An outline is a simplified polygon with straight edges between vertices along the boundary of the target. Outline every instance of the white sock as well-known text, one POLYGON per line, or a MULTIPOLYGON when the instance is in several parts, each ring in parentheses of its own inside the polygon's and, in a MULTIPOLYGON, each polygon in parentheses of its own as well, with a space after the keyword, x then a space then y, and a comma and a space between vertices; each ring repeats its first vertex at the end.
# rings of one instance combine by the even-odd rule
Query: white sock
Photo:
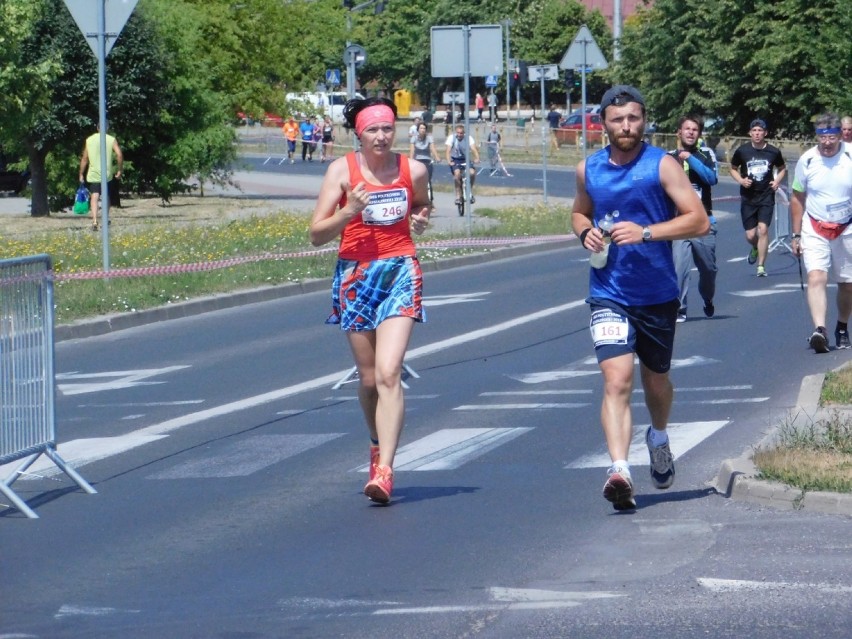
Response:
POLYGON ((668 434, 666 430, 659 430, 653 427, 651 427, 649 439, 653 447, 659 447, 663 446, 667 443, 669 439, 668 434))
POLYGON ((630 469, 629 464, 627 460, 614 460, 609 470, 609 473, 618 472, 619 474, 626 475, 630 476, 630 469))

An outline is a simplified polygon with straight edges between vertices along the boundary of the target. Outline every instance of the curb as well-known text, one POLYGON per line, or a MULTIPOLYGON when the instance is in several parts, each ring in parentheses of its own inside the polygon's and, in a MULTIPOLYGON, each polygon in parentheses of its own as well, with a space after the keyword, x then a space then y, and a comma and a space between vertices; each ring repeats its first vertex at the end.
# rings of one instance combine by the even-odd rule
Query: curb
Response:
MULTIPOLYGON (((56 326, 54 330, 54 342, 67 340, 88 338, 159 322, 189 317, 209 312, 331 289, 331 278, 329 277, 209 296, 136 312, 112 314, 56 326)), ((569 245, 570 240, 550 242, 545 245, 533 243, 505 247, 489 248, 481 252, 456 257, 420 262, 424 273, 450 269, 549 250, 562 250, 569 245)))
MULTIPOLYGON (((804 491, 779 482, 759 479, 759 472, 752 460, 753 451, 758 448, 772 446, 777 438, 779 427, 775 427, 755 446, 747 448, 740 457, 724 460, 714 481, 707 483, 720 494, 728 498, 781 509, 811 512, 852 517, 852 494, 820 491, 804 491)), ((796 407, 791 412, 794 421, 803 415, 811 419, 819 409, 819 398, 825 374, 808 375, 802 380, 796 407)))

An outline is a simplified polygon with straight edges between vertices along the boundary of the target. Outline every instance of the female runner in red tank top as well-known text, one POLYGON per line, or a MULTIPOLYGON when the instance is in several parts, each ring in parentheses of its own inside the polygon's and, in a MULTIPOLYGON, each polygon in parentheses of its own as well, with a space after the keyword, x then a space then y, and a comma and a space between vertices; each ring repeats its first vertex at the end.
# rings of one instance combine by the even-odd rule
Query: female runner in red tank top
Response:
POLYGON ((331 162, 325 175, 310 226, 310 241, 316 247, 341 237, 332 289, 332 313, 326 323, 339 324, 346 333, 359 376, 359 398, 370 436, 370 478, 363 491, 373 502, 389 504, 393 485, 393 463, 404 421, 404 396, 401 382, 404 358, 414 323, 426 321, 422 305, 422 274, 411 233, 421 234, 427 227, 431 209, 427 192, 428 175, 424 164, 392 152, 395 130, 396 106, 385 98, 352 99, 344 106, 343 117, 361 141, 361 149, 331 162))

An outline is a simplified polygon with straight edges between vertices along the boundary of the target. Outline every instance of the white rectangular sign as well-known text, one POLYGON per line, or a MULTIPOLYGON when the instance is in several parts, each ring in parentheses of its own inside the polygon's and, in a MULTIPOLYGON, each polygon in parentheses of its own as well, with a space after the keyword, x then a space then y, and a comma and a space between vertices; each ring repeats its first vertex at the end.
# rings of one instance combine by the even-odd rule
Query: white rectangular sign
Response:
POLYGON ((528 66, 527 69, 529 81, 538 81, 542 79, 542 75, 544 80, 559 80, 559 75, 558 66, 555 64, 551 65, 546 65, 528 66))
POLYGON ((472 77, 485 77, 491 75, 503 75, 503 42, 502 25, 497 25, 439 26, 431 26, 431 61, 432 77, 461 77, 465 75, 465 50, 464 41, 465 33, 469 33, 469 72, 472 77))

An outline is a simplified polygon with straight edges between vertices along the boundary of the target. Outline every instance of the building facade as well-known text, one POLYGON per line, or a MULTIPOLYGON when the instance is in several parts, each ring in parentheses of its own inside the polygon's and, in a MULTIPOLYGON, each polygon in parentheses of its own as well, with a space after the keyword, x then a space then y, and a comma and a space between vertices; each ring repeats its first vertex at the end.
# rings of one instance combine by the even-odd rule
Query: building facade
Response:
MULTIPOLYGON (((613 26, 614 0, 580 0, 581 4, 591 10, 598 10, 606 19, 611 30, 613 26)), ((645 4, 644 0, 621 0, 621 11, 622 25, 626 18, 636 13, 637 9, 645 4)))

